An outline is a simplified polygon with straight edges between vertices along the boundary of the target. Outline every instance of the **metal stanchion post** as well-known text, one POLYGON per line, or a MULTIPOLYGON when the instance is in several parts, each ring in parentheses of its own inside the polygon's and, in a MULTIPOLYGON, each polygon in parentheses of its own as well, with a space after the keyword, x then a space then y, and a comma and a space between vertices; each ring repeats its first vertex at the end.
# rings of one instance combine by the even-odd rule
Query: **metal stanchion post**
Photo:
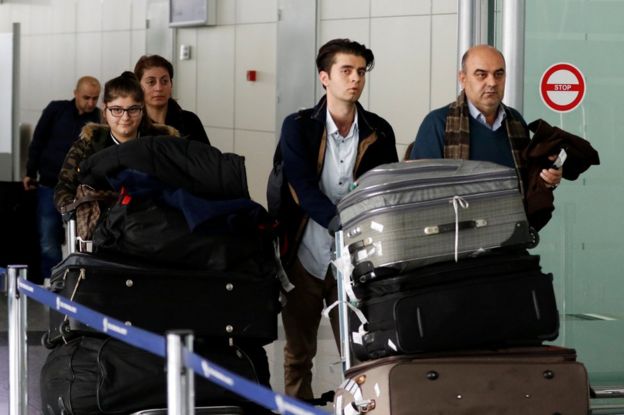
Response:
POLYGON ((28 394, 27 377, 27 297, 19 294, 17 281, 18 277, 27 278, 27 267, 23 265, 9 265, 8 270, 8 318, 9 374, 10 391, 9 394, 9 415, 27 415, 28 394))
MULTIPOLYGON (((344 276, 340 267, 336 267, 337 273, 337 283, 339 315, 339 320, 341 343, 341 355, 343 367, 342 375, 344 379, 344 374, 351 366, 351 357, 349 341, 348 312, 347 298, 346 298, 344 286, 344 276)), ((335 242, 336 246, 335 250, 336 254, 336 258, 341 258, 343 254, 343 244, 344 242, 343 231, 339 231, 335 233, 335 242)))
POLYGON ((167 332, 166 338, 167 342, 167 387, 168 415, 192 415, 194 411, 194 390, 192 390, 194 383, 188 381, 189 376, 192 377, 185 368, 183 360, 183 337, 190 336, 192 341, 192 332, 177 330, 167 332), (193 403, 190 404, 192 398, 193 403))
MULTIPOLYGON (((195 415, 195 404, 194 371, 189 367, 185 367, 186 388, 187 410, 188 415, 195 415)), ((187 350, 193 352, 194 335, 191 333, 186 335, 184 340, 187 350)))

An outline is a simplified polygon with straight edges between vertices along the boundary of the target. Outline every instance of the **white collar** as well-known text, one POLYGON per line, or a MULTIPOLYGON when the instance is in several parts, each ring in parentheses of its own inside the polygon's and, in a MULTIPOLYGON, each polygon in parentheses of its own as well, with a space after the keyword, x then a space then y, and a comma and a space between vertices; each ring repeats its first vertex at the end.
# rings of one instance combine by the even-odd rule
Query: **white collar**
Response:
POLYGON ((493 124, 490 126, 487 122, 485 117, 481 111, 469 100, 467 99, 468 106, 470 114, 472 117, 490 129, 494 131, 498 130, 501 126, 506 116, 506 114, 502 105, 503 104, 499 105, 498 112, 493 124))
MULTIPOLYGON (((326 128, 328 136, 333 136, 337 134, 340 135, 338 128, 333 119, 328 109, 326 111, 326 128)), ((358 131, 358 113, 356 109, 354 120, 348 133, 344 138, 347 138, 353 135, 355 131, 358 131)))

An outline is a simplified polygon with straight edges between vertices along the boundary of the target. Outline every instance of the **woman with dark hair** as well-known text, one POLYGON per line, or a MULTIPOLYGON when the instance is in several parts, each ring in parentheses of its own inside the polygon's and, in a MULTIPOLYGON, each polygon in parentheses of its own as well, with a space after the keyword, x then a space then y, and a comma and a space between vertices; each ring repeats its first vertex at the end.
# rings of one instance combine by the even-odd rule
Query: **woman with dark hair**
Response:
POLYGON ((60 172, 54 194, 55 207, 62 212, 63 207, 73 202, 79 182, 78 177, 78 167, 81 162, 93 154, 107 147, 125 142, 142 136, 169 135, 180 136, 176 129, 165 125, 153 124, 144 111, 144 93, 136 77, 132 72, 126 71, 119 76, 110 80, 105 84, 103 100, 103 118, 106 124, 89 123, 84 126, 80 134, 80 139, 75 142, 67 153, 60 172))
POLYGON ((172 126, 178 130, 183 137, 193 140, 205 142, 210 144, 208 137, 200 120, 196 114, 182 109, 172 97, 173 78, 174 72, 172 64, 166 59, 158 55, 144 55, 137 62, 134 69, 134 73, 138 79, 145 94, 145 105, 147 114, 152 121, 172 126))

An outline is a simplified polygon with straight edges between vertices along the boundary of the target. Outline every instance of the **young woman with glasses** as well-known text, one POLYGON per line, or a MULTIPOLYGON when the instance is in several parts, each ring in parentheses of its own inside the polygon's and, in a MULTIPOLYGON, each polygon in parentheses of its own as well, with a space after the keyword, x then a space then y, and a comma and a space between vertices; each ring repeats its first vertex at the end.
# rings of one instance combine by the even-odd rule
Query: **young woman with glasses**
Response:
POLYGON ((54 199, 56 207, 59 211, 74 200, 78 183, 78 167, 81 162, 93 154, 109 146, 119 144, 143 136, 168 135, 180 136, 175 128, 165 125, 153 124, 147 115, 144 106, 144 93, 136 77, 132 72, 126 71, 119 76, 110 80, 105 84, 103 101, 104 106, 102 115, 105 124, 88 123, 82 129, 79 140, 74 143, 66 155, 55 190, 54 199))
POLYGON ((182 109, 178 103, 172 98, 173 78, 173 66, 168 60, 158 55, 144 55, 136 63, 134 71, 145 93, 145 107, 147 114, 152 121, 172 126, 178 130, 183 137, 193 140, 209 143, 208 137, 200 120, 196 114, 182 109))

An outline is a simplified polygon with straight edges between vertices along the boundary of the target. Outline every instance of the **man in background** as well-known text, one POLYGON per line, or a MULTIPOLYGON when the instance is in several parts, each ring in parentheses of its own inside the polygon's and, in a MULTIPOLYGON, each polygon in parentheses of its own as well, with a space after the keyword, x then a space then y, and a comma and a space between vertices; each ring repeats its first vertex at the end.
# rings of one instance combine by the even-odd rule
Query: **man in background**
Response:
POLYGON ((22 180, 25 191, 37 191, 37 224, 39 236, 41 255, 41 272, 40 279, 50 278, 50 269, 62 259, 63 225, 62 219, 55 207, 53 201, 54 188, 57 182, 57 177, 66 154, 73 143, 78 137, 83 126, 89 122, 99 122, 100 114, 97 105, 100 92, 100 83, 96 78, 89 76, 79 78, 74 91, 74 98, 70 100, 53 101, 44 109, 35 129, 29 149, 28 159, 26 167, 26 175, 22 180))

